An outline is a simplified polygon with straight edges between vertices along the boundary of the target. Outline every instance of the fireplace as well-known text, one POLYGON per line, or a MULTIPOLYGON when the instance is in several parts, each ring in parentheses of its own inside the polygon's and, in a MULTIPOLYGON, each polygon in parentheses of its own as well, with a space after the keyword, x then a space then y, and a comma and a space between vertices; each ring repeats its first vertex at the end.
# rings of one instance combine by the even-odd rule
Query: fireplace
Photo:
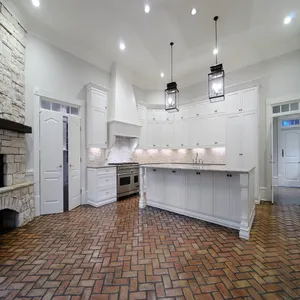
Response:
POLYGON ((0 154, 0 188, 4 187, 4 155, 2 154, 0 154))
POLYGON ((18 227, 19 224, 18 223, 19 218, 18 217, 18 212, 8 209, 3 209, 5 210, 0 210, 0 234, 3 234, 8 232, 18 227))

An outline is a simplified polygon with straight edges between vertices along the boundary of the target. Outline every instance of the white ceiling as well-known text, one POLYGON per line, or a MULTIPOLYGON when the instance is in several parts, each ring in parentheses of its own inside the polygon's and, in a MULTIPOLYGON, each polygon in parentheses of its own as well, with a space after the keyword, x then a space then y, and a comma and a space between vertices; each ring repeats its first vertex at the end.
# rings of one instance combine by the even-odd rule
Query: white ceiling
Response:
POLYGON ((41 6, 37 9, 33 7, 30 0, 14 0, 28 17, 28 30, 46 39, 60 47, 108 71, 113 61, 120 62, 130 67, 133 72, 134 84, 144 88, 162 88, 169 79, 169 42, 174 40, 174 64, 175 78, 181 86, 187 86, 204 79, 215 59, 212 53, 214 46, 214 26, 213 17, 219 14, 219 52, 219 57, 227 72, 273 57, 295 50, 300 48, 300 0, 294 0, 148 0, 151 7, 151 14, 144 14, 144 8, 145 0, 41 0, 41 6), (289 26, 283 26, 283 18, 291 13, 295 14, 295 18, 289 26), (119 42, 122 38, 125 42, 128 49, 122 54, 119 49, 119 42), (193 7, 197 8, 198 12, 196 16, 191 16, 190 12, 193 7), (162 80, 159 75, 164 70, 166 77, 162 80))

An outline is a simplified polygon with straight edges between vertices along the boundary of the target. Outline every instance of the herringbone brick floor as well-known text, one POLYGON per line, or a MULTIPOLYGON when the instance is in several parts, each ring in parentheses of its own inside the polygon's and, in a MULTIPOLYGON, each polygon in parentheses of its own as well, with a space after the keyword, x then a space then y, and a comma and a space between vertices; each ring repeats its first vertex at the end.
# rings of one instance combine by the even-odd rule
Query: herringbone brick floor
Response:
POLYGON ((80 207, 69 213, 40 217, 24 227, 0 237, 0 298, 9 299, 206 299, 300 299, 300 205, 281 206, 265 204, 258 206, 251 241, 240 240, 236 231, 149 207, 142 211, 138 210, 138 198, 127 200, 96 209, 89 206, 80 207))

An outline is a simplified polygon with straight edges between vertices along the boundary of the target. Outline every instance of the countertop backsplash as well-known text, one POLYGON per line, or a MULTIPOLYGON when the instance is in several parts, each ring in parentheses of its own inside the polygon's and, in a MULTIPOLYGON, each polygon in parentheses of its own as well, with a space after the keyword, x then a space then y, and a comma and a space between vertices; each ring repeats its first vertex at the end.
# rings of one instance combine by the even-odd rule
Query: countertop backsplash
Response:
POLYGON ((169 149, 161 149, 137 150, 133 153, 132 160, 141 163, 139 164, 156 163, 193 163, 196 158, 197 153, 198 160, 203 160, 204 163, 209 164, 226 164, 226 148, 211 148, 209 149, 181 149, 177 150, 169 149))

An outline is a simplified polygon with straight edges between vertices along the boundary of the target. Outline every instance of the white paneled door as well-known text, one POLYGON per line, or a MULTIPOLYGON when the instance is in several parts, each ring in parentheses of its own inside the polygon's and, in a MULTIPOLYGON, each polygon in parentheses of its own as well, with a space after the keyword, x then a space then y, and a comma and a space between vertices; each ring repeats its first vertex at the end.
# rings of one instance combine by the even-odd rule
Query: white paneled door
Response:
POLYGON ((80 150, 81 146, 80 139, 80 117, 70 115, 68 123, 69 123, 69 130, 68 134, 69 146, 69 211, 77 207, 81 204, 81 188, 80 173, 81 175, 80 168, 80 150))
POLYGON ((41 214, 50 214, 63 212, 63 115, 60 113, 46 110, 40 112, 40 130, 41 132, 40 137, 41 183, 41 214))
POLYGON ((282 129, 279 133, 280 137, 279 138, 279 172, 278 177, 280 186, 296 187, 300 187, 300 142, 300 129, 282 129))

